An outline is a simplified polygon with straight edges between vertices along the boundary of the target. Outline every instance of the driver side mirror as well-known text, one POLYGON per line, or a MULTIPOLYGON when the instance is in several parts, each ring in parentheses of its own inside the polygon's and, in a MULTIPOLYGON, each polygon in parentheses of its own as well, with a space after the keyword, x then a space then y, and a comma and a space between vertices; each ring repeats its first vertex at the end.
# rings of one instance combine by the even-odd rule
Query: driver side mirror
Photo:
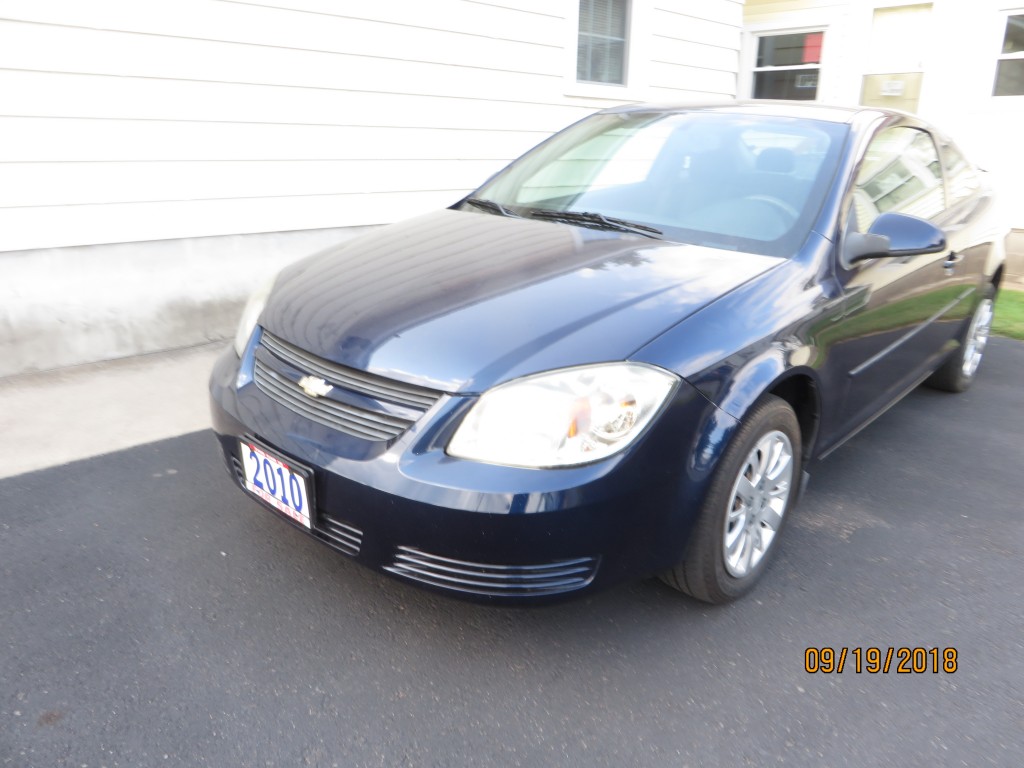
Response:
POLYGON ((845 236, 843 248, 843 259, 846 265, 869 259, 891 257, 901 257, 940 252, 946 249, 946 239, 943 231, 926 220, 906 214, 890 212, 878 216, 867 233, 850 232, 845 236))

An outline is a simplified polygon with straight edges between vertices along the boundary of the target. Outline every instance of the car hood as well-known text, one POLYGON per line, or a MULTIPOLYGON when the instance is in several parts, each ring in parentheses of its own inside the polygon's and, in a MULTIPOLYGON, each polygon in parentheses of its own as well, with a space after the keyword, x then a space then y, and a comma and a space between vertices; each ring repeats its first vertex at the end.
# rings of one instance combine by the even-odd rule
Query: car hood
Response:
POLYGON ((779 258, 687 245, 551 222, 501 217, 485 213, 443 210, 377 230, 295 264, 282 272, 260 321, 271 333, 338 364, 448 391, 476 392, 517 376, 567 366, 624 359, 647 342, 717 298, 783 261, 779 258))

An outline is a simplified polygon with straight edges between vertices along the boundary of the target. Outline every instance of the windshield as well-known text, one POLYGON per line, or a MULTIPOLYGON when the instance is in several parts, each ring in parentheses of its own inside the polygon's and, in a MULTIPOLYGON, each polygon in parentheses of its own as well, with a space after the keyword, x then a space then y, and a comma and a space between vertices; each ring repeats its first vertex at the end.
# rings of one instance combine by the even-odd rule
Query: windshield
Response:
POLYGON ((770 255, 792 255, 806 239, 836 167, 848 126, 822 121, 704 112, 679 113, 641 112, 599 114, 572 126, 512 164, 471 196, 476 199, 496 202, 507 214, 553 218, 547 212, 588 212, 658 230, 665 239, 770 255))

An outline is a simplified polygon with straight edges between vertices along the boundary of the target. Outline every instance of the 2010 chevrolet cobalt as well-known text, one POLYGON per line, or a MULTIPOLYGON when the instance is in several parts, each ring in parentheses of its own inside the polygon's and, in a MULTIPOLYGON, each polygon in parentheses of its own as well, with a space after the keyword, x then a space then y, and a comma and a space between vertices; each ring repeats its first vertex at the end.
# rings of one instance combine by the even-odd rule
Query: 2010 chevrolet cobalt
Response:
POLYGON ((653 573, 700 600, 723 603, 748 591, 764 573, 813 460, 824 456, 923 380, 953 392, 970 386, 982 358, 1003 263, 1003 242, 986 181, 948 138, 909 116, 878 111, 760 103, 692 108, 633 106, 600 112, 555 135, 451 208, 377 230, 291 266, 250 300, 234 343, 217 362, 210 383, 214 426, 232 475, 246 492, 326 544, 372 568, 447 594, 492 601, 547 601, 653 573))

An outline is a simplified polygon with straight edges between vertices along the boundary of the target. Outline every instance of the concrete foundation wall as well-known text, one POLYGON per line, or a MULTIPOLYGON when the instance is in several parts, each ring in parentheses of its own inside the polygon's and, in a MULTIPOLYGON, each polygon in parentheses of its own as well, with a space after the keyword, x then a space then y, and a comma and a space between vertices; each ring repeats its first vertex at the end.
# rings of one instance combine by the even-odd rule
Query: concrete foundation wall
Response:
POLYGON ((232 336, 247 295, 255 286, 287 264, 350 238, 373 227, 354 227, 260 234, 237 235, 5 252, 0 253, 0 376, 195 345, 232 336))

